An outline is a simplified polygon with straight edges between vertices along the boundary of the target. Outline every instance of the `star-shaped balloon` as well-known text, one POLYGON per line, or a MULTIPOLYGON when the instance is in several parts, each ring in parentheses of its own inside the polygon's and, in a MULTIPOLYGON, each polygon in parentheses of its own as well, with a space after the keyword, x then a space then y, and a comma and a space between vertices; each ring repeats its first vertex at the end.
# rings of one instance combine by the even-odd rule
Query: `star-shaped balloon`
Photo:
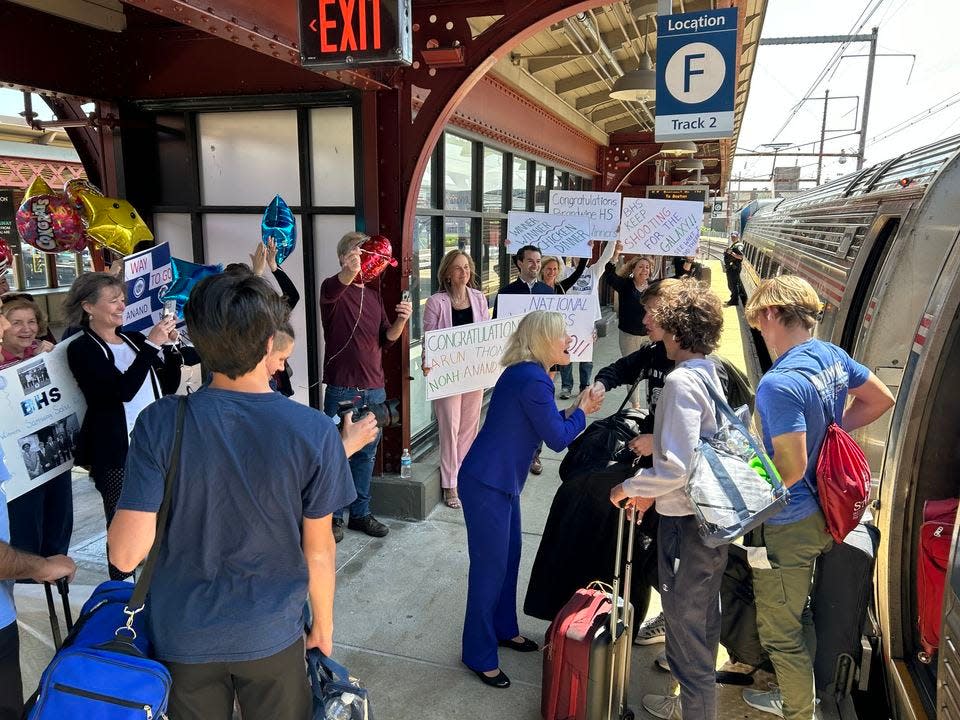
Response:
POLYGON ((280 266, 296 247, 296 225, 294 217, 286 202, 277 194, 265 210, 261 224, 263 244, 267 245, 270 238, 274 239, 277 250, 276 262, 280 266))
POLYGON ((24 199, 25 200, 37 195, 49 195, 53 194, 53 191, 43 178, 39 175, 37 175, 30 184, 25 192, 24 199))
POLYGON ((138 243, 153 240, 153 235, 131 204, 125 200, 98 196, 86 191, 80 191, 78 195, 83 203, 88 223, 87 234, 94 241, 125 256, 131 254, 138 243))
POLYGON ((220 264, 210 265, 203 265, 171 257, 171 267, 173 280, 162 300, 177 300, 178 317, 183 318, 183 307, 196 284, 205 277, 222 272, 224 267, 220 264))

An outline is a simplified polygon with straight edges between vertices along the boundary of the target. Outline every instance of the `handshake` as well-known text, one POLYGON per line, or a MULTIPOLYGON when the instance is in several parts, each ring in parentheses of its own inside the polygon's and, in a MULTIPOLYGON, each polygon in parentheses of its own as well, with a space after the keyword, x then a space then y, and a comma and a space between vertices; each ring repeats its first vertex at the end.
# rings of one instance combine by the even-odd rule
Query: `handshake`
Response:
POLYGON ((571 411, 580 408, 588 415, 597 412, 600 408, 604 399, 605 393, 605 388, 600 382, 596 382, 588 388, 582 391, 576 399, 575 404, 571 406, 571 411))

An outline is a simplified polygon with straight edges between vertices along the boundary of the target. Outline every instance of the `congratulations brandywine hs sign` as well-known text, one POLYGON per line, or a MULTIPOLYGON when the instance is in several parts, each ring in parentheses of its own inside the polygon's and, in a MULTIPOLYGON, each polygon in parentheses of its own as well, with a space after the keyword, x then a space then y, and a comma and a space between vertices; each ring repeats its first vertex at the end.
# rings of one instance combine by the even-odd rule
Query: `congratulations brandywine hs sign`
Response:
POLYGON ((66 349, 75 336, 56 346, 52 352, 43 353, 0 371, 0 441, 11 478, 5 485, 7 499, 11 500, 70 469, 73 465, 73 456, 76 439, 87 406, 67 364, 66 349))

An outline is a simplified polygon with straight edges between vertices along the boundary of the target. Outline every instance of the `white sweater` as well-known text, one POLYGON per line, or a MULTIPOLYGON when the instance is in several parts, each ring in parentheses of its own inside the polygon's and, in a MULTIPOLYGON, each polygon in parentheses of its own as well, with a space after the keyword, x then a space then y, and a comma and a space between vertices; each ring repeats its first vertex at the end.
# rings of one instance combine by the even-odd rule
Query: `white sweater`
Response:
POLYGON ((715 389, 722 395, 722 389, 713 361, 706 359, 696 359, 683 362, 667 375, 657 407, 654 426, 653 468, 641 469, 638 474, 624 482, 623 486, 627 496, 656 498, 656 511, 665 516, 686 516, 695 513, 683 490, 686 483, 694 451, 700 440, 712 437, 717 431, 715 406, 704 385, 703 372, 709 377, 715 389))
MULTIPOLYGON (((611 259, 615 249, 616 241, 607 241, 603 250, 596 263, 589 266, 584 270, 584 275, 588 274, 591 279, 590 291, 588 294, 598 300, 597 305, 596 321, 602 318, 599 303, 599 282, 606 265, 611 259)), ((567 294, 573 295, 580 294, 575 292, 571 289, 567 294)))

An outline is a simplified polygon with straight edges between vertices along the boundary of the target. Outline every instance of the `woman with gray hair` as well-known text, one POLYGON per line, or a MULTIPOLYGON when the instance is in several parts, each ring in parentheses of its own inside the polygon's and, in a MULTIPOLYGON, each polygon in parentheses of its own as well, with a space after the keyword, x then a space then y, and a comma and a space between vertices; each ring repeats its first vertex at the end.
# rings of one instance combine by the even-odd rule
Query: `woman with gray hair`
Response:
MULTIPOLYGON (((75 280, 63 303, 68 326, 79 326, 80 334, 67 348, 68 363, 87 404, 87 409, 78 435, 74 458, 77 465, 89 466, 91 478, 102 497, 107 527, 111 523, 121 492, 130 433, 139 414, 148 405, 163 395, 174 393, 178 387, 183 358, 174 343, 178 340, 175 317, 165 317, 145 335, 139 332, 121 332, 126 301, 126 287, 121 279, 104 271, 81 275, 75 280)), ((110 579, 123 579, 128 576, 110 565, 110 579)))
POLYGON ((517 580, 521 550, 520 497, 536 447, 542 442, 559 453, 586 428, 586 414, 598 411, 603 395, 583 391, 573 405, 561 412, 554 403, 554 387, 547 370, 552 366, 570 363, 567 347, 570 341, 563 316, 554 312, 535 311, 523 317, 510 339, 501 362, 505 369, 493 391, 485 423, 460 467, 459 486, 467 532, 470 565, 461 659, 484 683, 492 687, 507 688, 511 682, 499 668, 498 646, 525 653, 538 650, 536 643, 520 635, 516 611, 517 580))

